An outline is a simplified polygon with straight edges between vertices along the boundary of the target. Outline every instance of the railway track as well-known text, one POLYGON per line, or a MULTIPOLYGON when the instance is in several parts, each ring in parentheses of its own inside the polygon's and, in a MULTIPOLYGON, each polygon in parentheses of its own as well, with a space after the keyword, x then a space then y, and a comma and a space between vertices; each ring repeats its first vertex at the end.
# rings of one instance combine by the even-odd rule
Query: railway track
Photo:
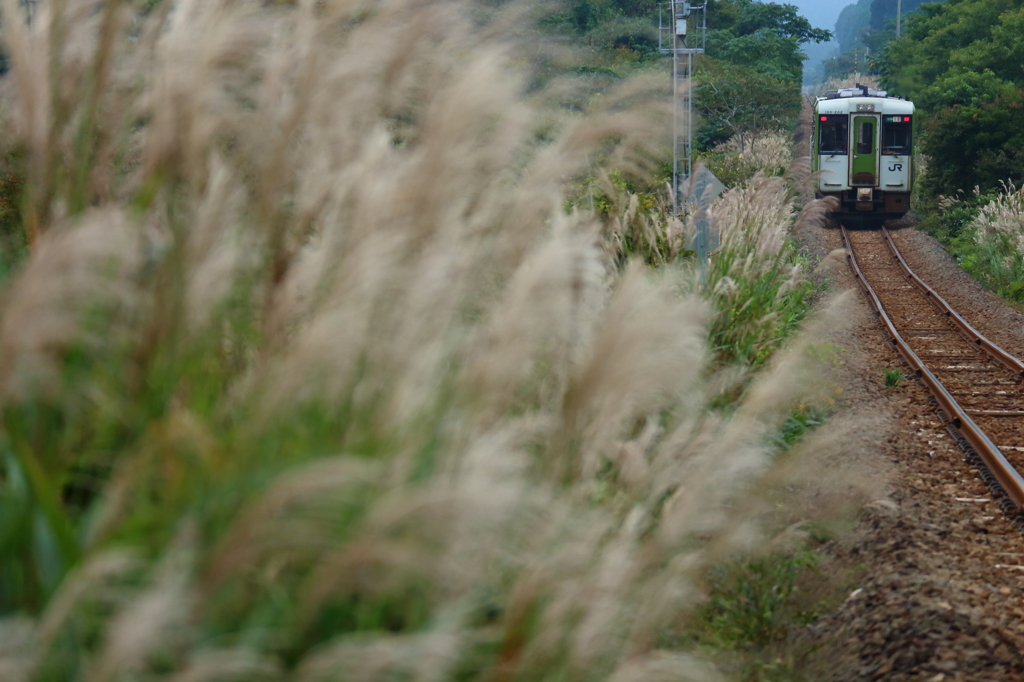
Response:
POLYGON ((976 331, 934 291, 914 274, 900 254, 887 230, 857 231, 841 228, 851 267, 881 318, 892 344, 933 395, 944 423, 994 492, 1002 496, 1001 506, 1014 520, 1015 525, 1024 533, 1024 365, 976 331))

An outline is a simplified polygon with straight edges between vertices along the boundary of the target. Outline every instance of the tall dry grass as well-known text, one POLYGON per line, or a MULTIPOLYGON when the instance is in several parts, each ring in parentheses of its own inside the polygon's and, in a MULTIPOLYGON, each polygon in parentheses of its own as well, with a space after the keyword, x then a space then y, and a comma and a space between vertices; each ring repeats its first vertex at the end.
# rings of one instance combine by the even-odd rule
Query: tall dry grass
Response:
POLYGON ((790 164, 786 178, 758 173, 749 181, 730 189, 716 200, 709 209, 709 230, 717 246, 710 255, 702 289, 716 312, 710 323, 710 340, 719 364, 763 365, 806 318, 815 289, 806 275, 807 261, 790 235, 795 225, 819 226, 825 224, 828 208, 824 202, 814 200, 797 213, 793 202, 802 178, 806 173, 806 158, 790 164))
POLYGON ((994 241, 1006 242, 1016 252, 1024 252, 1024 189, 1018 189, 1012 181, 1002 184, 1002 191, 995 195, 991 201, 981 207, 977 216, 968 226, 976 231, 976 241, 983 243, 994 241))
POLYGON ((736 173, 743 169, 751 176, 759 172, 768 175, 782 175, 794 160, 790 136, 777 132, 765 132, 758 134, 745 136, 743 140, 736 136, 714 148, 711 154, 721 154, 737 167, 732 172, 736 173))
POLYGON ((955 248, 961 255, 961 265, 991 288, 1013 301, 1024 301, 1024 273, 1024 192, 1012 182, 1002 184, 1001 191, 983 196, 976 187, 972 197, 939 197, 939 208, 949 217, 968 217, 962 233, 955 243, 955 248))
MULTIPOLYGON (((626 153, 651 133, 629 89, 580 114, 562 115, 525 97, 499 13, 478 26, 473 8, 461 3, 309 1, 43 2, 29 27, 16 0, 5 0, 2 28, 14 68, 4 83, 6 141, 23 162, 30 255, 2 292, 0 402, 0 678, 111 680, 664 680, 713 679, 707 665, 664 645, 699 597, 691 579, 708 562, 757 536, 742 498, 772 463, 767 437, 803 388, 795 362, 762 374, 728 417, 706 409, 717 387, 705 377, 709 305, 634 265, 610 269, 591 215, 563 211, 565 181, 590 170, 590 159, 626 153)), ((725 243, 744 220, 733 195, 723 205, 725 243)), ((774 259, 775 232, 767 231, 742 249, 774 259)), ((765 197, 763 211, 783 212, 765 197)))
POLYGON ((792 142, 789 135, 770 131, 750 135, 736 136, 700 155, 700 162, 713 172, 718 179, 728 187, 735 187, 749 182, 758 174, 773 176, 783 176, 794 161, 792 142))

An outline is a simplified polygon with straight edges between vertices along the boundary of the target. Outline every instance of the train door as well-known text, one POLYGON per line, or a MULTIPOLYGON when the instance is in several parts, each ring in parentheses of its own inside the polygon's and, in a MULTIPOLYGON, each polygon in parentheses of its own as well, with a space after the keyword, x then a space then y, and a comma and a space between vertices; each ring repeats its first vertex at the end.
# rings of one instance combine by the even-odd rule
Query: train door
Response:
POLYGON ((878 171, 878 139, 879 121, 877 115, 855 114, 852 121, 850 166, 851 186, 870 187, 877 187, 878 171))

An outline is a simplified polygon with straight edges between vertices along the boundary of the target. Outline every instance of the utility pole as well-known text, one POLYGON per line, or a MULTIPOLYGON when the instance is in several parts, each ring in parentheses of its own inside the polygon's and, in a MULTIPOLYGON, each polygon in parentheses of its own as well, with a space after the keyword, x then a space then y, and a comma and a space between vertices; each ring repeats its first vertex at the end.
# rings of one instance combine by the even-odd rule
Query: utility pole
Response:
POLYGON ((901 35, 901 8, 902 0, 897 0, 897 15, 896 32, 896 36, 898 39, 901 35))
POLYGON ((695 55, 704 53, 707 23, 707 4, 696 6, 685 0, 669 0, 667 7, 672 21, 666 26, 659 15, 659 46, 661 53, 672 55, 673 137, 673 210, 677 216, 680 208, 680 195, 684 181, 689 179, 692 173, 692 110, 693 68, 695 55), (690 47, 688 27, 694 12, 701 12, 701 20, 696 29, 700 34, 699 41, 700 47, 690 47))
POLYGON ((713 199, 726 188, 703 166, 695 174, 693 164, 693 69, 695 56, 705 52, 707 23, 707 2, 698 6, 682 0, 669 0, 667 5, 671 19, 669 27, 664 25, 659 13, 659 48, 663 54, 671 54, 673 61, 672 69, 673 89, 673 175, 672 179, 673 211, 676 217, 680 216, 685 185, 686 204, 693 204, 692 218, 695 231, 692 247, 696 254, 702 282, 706 276, 710 252, 716 247, 717 237, 713 234, 708 210, 713 199), (700 22, 695 28, 700 34, 699 40, 689 35, 688 24, 695 11, 701 13, 700 22))

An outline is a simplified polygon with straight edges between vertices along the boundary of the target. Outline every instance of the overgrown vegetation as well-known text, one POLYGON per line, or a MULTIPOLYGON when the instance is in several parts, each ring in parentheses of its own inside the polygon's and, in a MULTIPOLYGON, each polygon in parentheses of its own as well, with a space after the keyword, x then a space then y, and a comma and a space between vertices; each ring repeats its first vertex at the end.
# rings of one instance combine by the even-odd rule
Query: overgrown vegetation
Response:
MULTIPOLYGON (((722 145, 704 159, 714 162, 710 167, 732 187, 711 205, 709 220, 714 247, 704 278, 689 290, 698 291, 713 306, 714 314, 709 323, 709 340, 714 351, 715 367, 731 365, 760 368, 793 332, 808 313, 814 286, 805 276, 806 264, 789 235, 796 220, 824 221, 825 206, 815 203, 798 216, 794 209, 795 184, 781 177, 793 163, 790 146, 782 135, 764 135, 749 140, 741 153, 738 138, 722 145)), ((692 244, 695 226, 692 214, 685 222, 671 216, 670 206, 649 194, 634 193, 613 173, 610 178, 611 191, 592 195, 591 201, 606 216, 604 244, 619 264, 637 256, 654 266, 672 263, 682 256, 693 257, 692 244)))
POLYGON ((661 55, 658 50, 657 19, 660 7, 658 0, 568 0, 554 12, 546 14, 541 21, 542 26, 558 31, 570 33, 585 44, 602 52, 611 53, 619 58, 623 64, 653 60, 661 61, 661 55))
POLYGON ((782 176, 793 162, 792 145, 788 135, 777 132, 768 132, 760 134, 735 137, 700 155, 701 162, 727 187, 733 187, 749 182, 759 173, 769 176, 782 176))
MULTIPOLYGON (((578 107, 586 81, 537 92, 535 35, 507 35, 517 10, 384 1, 370 8, 341 2, 165 2, 44 3, 30 27, 14 1, 4 3, 3 35, 12 59, 3 124, 11 172, 3 188, 0 302, 0 619, 0 666, 4 679, 385 680, 704 679, 710 668, 689 650, 662 646, 696 604, 701 575, 746 545, 758 487, 777 458, 779 433, 793 441, 814 424, 803 345, 781 350, 807 312, 808 285, 787 233, 795 219, 816 220, 820 206, 796 217, 786 181, 757 174, 741 180, 710 209, 721 243, 701 284, 685 244, 692 226, 665 212, 666 197, 633 181, 651 167, 660 123, 645 80, 629 80, 578 107), (739 390, 717 411, 725 375, 739 390)), ((778 156, 756 167, 780 171, 778 156)))
POLYGON ((1000 0, 950 0, 940 3, 925 3, 906 20, 904 36, 889 45, 882 60, 882 85, 914 100, 918 107, 918 150, 927 163, 919 178, 915 206, 922 218, 920 228, 939 238, 967 270, 1010 300, 1021 301, 1024 274, 1014 254, 1012 227, 996 229, 993 225, 1010 226, 1013 222, 1009 198, 1015 192, 1004 185, 1020 185, 1024 174, 1024 138, 1019 121, 1024 99, 1024 75, 1015 56, 1024 48, 1024 9, 1017 3, 1000 0))
POLYGON ((754 558, 743 562, 718 566, 712 573, 708 602, 701 609, 699 615, 701 626, 697 631, 698 635, 716 648, 735 649, 764 648, 787 637, 789 627, 810 622, 816 614, 801 613, 793 598, 801 572, 815 569, 819 560, 814 553, 804 550, 754 558))
POLYGON ((1014 56, 1023 48, 1021 29, 1024 24, 1024 9, 1006 0, 950 0, 940 3, 927 3, 907 19, 905 37, 893 42, 885 53, 882 84, 917 102, 924 119, 920 149, 931 160, 924 181, 931 194, 952 196, 959 190, 969 191, 977 184, 983 193, 998 188, 999 182, 1018 178, 1024 170, 1019 121, 1024 74, 1014 56))
POLYGON ((808 312, 807 299, 814 287, 804 276, 804 268, 787 233, 793 219, 790 197, 781 178, 760 177, 746 186, 741 186, 726 194, 716 207, 721 244, 710 264, 707 278, 714 307, 719 313, 713 318, 710 328, 711 344, 720 363, 737 363, 757 367, 764 363, 794 329, 808 312))
POLYGON ((1020 189, 1012 184, 1003 186, 999 192, 992 192, 984 195, 977 191, 971 195, 940 199, 940 212, 929 223, 939 238, 947 236, 949 247, 957 256, 961 266, 995 292, 1013 302, 1024 303, 1024 198, 1020 189))

